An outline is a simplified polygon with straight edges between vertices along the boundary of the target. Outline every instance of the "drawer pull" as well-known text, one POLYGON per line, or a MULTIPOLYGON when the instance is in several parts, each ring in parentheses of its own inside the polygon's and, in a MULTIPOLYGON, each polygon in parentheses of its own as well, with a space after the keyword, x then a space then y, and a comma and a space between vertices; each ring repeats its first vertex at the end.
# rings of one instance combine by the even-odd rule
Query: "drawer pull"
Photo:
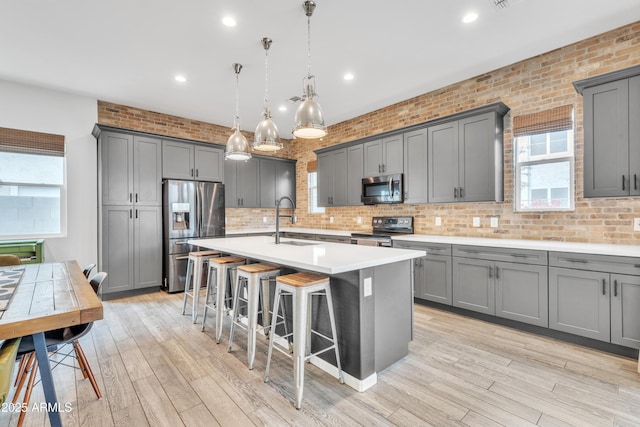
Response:
POLYGON ((558 260, 565 261, 571 263, 576 263, 587 264, 588 262, 587 260, 581 259, 559 258, 561 259, 558 260))
POLYGON ((518 254, 512 254, 511 256, 515 258, 521 258, 525 259, 530 257, 528 255, 518 254))
POLYGON ((617 292, 618 285, 618 281, 616 280, 614 280, 614 296, 617 297, 618 295, 618 290, 617 292))
POLYGON ((640 264, 634 264, 634 268, 640 268, 640 264))
POLYGON ((493 268, 491 266, 490 268, 489 266, 488 271, 489 278, 492 278, 493 276, 492 272, 493 268))
POLYGON ((445 250, 445 248, 435 247, 426 247, 427 250, 436 251, 440 251, 445 250))
POLYGON ((475 254, 476 254, 479 252, 475 250, 464 250, 460 249, 459 251, 462 253, 475 254))
POLYGON ((602 282, 602 295, 606 295, 606 279, 603 279, 602 282))
POLYGON ((498 266, 497 267, 496 265, 495 270, 496 279, 500 279, 500 270, 498 266))

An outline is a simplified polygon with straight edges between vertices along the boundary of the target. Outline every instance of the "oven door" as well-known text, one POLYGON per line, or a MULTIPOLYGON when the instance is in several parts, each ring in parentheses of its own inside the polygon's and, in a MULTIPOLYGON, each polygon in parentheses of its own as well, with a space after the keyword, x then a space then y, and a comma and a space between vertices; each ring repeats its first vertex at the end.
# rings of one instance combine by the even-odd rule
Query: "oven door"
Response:
POLYGON ((402 189, 403 180, 402 174, 372 177, 362 179, 362 193, 361 200, 363 203, 369 205, 378 204, 403 203, 403 187, 402 189))

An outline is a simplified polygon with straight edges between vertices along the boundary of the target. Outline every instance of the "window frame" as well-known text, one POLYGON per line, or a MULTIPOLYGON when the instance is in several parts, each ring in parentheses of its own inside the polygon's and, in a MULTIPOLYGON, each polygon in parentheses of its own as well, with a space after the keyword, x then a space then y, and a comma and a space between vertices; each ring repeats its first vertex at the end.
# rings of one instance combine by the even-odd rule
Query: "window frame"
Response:
POLYGON ((325 214, 325 208, 318 205, 318 200, 317 196, 318 194, 318 178, 317 171, 307 171, 307 184, 308 206, 308 213, 313 214, 325 214), (310 178, 311 179, 311 174, 315 174, 315 186, 311 186, 310 178))
MULTIPOLYGON (((514 201, 513 208, 515 212, 571 212, 575 211, 576 198, 575 191, 575 132, 573 128, 564 130, 567 134, 567 153, 550 153, 551 141, 551 134, 560 131, 548 131, 543 133, 546 137, 546 146, 547 152, 543 155, 531 156, 533 160, 518 161, 518 138, 528 138, 535 135, 539 135, 542 133, 534 133, 517 136, 513 138, 513 151, 514 173, 513 181, 514 201), (522 198, 521 189, 521 185, 522 167, 566 162, 569 161, 569 192, 568 197, 569 203, 569 207, 555 208, 549 207, 539 208, 535 207, 529 208, 525 208, 521 207, 522 198)), ((549 187, 547 194, 550 194, 550 188, 565 188, 556 186, 557 187, 549 187)))

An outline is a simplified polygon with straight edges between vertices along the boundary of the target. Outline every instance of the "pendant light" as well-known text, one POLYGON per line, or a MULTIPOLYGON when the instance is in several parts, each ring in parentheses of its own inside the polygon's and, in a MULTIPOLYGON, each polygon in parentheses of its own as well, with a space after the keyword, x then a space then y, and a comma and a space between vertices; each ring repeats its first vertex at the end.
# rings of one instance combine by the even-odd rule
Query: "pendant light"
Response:
POLYGON ((297 137, 308 139, 320 138, 327 135, 327 129, 324 121, 323 112, 319 104, 312 99, 315 94, 315 77, 311 73, 311 28, 310 19, 316 6, 313 1, 308 0, 303 3, 303 7, 308 20, 308 56, 307 60, 308 72, 307 76, 303 80, 303 101, 295 113, 295 126, 292 133, 297 137))
POLYGON ((272 42, 272 40, 266 37, 260 40, 265 51, 265 92, 264 103, 263 120, 258 123, 254 135, 253 149, 258 151, 273 152, 280 150, 283 146, 278 142, 279 138, 279 132, 277 127, 271 118, 271 114, 268 104, 268 51, 272 42))
POLYGON ((234 118, 234 131, 227 141, 225 153, 225 159, 236 160, 247 160, 251 158, 251 154, 249 151, 249 144, 246 138, 240 133, 239 114, 239 98, 238 94, 239 74, 242 68, 242 65, 238 63, 234 63, 233 66, 236 77, 236 112, 234 118))

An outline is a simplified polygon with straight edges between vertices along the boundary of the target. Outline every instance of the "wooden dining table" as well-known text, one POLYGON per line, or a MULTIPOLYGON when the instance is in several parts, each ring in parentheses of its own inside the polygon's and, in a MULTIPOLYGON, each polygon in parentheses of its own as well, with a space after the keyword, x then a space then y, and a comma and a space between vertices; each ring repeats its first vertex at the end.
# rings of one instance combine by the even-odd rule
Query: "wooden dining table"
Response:
MULTIPOLYGON (((24 265, 24 272, 5 311, 0 312, 0 340, 32 335, 51 426, 56 427, 61 426, 59 408, 65 405, 58 403, 52 376, 43 332, 92 322, 103 318, 102 303, 92 288, 76 261, 59 262, 24 265)), ((0 267, 2 269, 17 268, 13 267, 0 267)))

